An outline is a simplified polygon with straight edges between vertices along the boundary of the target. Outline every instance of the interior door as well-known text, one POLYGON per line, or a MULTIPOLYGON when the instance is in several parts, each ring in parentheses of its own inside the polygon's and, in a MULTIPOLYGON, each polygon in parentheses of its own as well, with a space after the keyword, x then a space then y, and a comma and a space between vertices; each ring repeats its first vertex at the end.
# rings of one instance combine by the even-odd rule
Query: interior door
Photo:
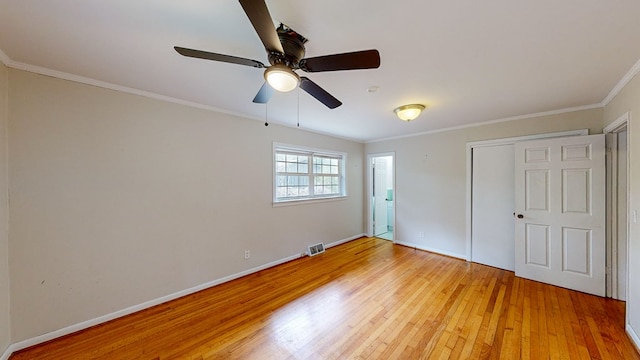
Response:
POLYGON ((515 203, 516 215, 515 271, 517 276, 597 295, 605 296, 605 158, 604 135, 585 136, 529 141, 515 144, 515 203))
POLYGON ((474 148, 472 155, 472 222, 471 261, 507 270, 514 271, 514 219, 512 215, 514 211, 514 144, 502 144, 474 148))
POLYGON ((376 236, 387 232, 388 230, 387 197, 387 165, 386 158, 378 157, 373 158, 374 174, 373 186, 374 190, 374 236, 376 236))

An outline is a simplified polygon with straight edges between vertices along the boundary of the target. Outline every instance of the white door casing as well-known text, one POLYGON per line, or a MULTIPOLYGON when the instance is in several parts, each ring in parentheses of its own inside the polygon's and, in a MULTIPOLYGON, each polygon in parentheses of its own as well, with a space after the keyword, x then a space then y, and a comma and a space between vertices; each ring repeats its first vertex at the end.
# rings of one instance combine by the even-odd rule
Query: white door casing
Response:
POLYGON ((605 158, 604 135, 586 136, 532 141, 515 144, 515 209, 518 216, 515 222, 515 271, 517 276, 597 295, 605 296, 605 158))

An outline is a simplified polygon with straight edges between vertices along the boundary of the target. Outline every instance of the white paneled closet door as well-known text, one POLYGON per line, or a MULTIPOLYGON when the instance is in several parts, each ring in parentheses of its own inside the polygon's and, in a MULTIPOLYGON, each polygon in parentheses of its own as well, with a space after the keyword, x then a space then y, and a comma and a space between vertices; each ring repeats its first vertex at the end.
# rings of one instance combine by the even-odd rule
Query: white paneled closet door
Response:
POLYGON ((601 296, 605 296, 605 158, 604 135, 585 136, 531 141, 515 143, 515 209, 517 216, 515 223, 515 270, 517 276, 601 296))

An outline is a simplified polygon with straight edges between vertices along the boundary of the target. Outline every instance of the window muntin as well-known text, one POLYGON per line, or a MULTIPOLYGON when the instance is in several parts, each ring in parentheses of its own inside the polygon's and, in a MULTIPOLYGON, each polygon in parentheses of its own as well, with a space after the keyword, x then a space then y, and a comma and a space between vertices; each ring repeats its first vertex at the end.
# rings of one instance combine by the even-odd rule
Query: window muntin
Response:
POLYGON ((280 202, 337 197, 345 196, 344 182, 345 154, 320 151, 308 149, 274 146, 274 155, 275 176, 274 183, 274 202, 280 202))

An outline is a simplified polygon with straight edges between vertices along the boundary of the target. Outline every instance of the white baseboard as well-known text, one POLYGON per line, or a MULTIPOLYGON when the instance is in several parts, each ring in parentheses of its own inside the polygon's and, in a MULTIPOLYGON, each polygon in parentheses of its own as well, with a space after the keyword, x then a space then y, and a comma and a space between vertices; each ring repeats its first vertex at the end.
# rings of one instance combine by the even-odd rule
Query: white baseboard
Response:
MULTIPOLYGON (((304 253, 299 253, 294 255, 259 266, 184 290, 155 299, 108 314, 57 330, 12 344, 6 350, 0 358, 0 360, 7 360, 12 353, 36 345, 95 326, 145 309, 185 296, 192 294, 217 285, 269 268, 303 257, 304 253)), ((333 242, 325 246, 328 248, 360 238, 364 234, 360 234, 355 236, 333 242)))
POLYGON ((401 245, 418 249, 438 254, 443 255, 468 261, 466 255, 445 251, 438 249, 432 248, 419 244, 409 242, 399 241, 395 241, 395 244, 401 245))
POLYGON ((351 237, 340 240, 327 244, 325 244, 325 248, 329 248, 332 247, 355 240, 356 239, 366 236, 367 235, 363 233, 351 237))
POLYGON ((637 351, 640 352, 640 338, 633 328, 631 326, 628 322, 625 327, 627 333, 631 339, 635 346, 637 351))
POLYGON ((0 360, 8 360, 11 355, 14 351, 16 351, 17 350, 13 349, 13 345, 10 345, 4 352, 0 357, 0 360))

